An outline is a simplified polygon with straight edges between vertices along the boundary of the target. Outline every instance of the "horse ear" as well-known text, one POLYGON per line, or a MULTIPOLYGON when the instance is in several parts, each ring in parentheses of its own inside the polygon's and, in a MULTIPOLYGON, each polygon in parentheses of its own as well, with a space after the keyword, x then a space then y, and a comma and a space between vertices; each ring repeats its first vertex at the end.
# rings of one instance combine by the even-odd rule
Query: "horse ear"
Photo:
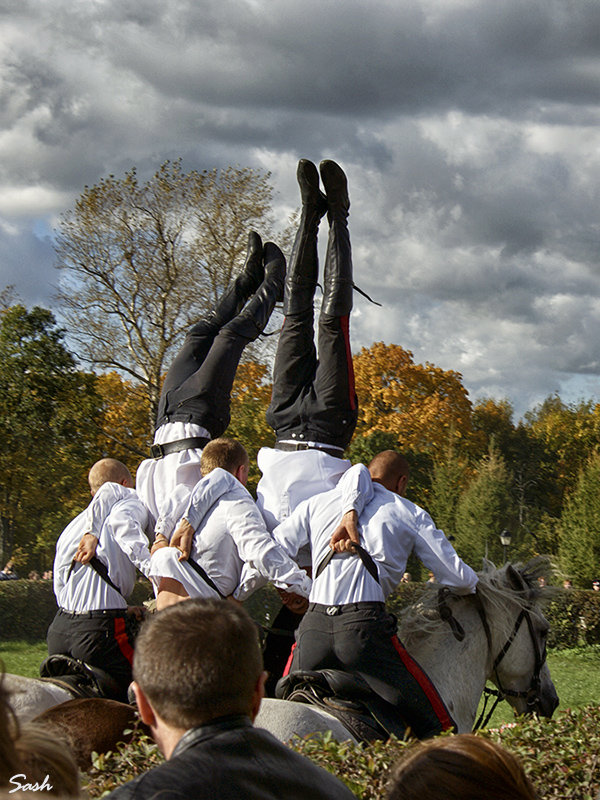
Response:
POLYGON ((509 564, 506 570, 506 574, 509 581, 512 586, 516 591, 521 592, 528 590, 528 586, 527 583, 519 571, 511 564, 509 564))

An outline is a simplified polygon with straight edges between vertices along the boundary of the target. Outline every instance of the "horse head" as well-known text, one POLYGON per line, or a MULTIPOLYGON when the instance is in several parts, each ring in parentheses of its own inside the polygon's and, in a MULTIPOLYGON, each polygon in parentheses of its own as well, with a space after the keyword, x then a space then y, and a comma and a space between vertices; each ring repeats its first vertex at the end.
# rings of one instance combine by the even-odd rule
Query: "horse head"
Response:
POLYGON ((520 569, 510 564, 498 570, 488 570, 481 573, 477 594, 479 612, 488 642, 490 665, 489 678, 496 686, 501 699, 506 699, 518 714, 536 713, 546 717, 551 717, 559 701, 546 661, 546 642, 549 625, 539 606, 541 590, 535 580, 535 563, 530 561, 530 565, 520 569))

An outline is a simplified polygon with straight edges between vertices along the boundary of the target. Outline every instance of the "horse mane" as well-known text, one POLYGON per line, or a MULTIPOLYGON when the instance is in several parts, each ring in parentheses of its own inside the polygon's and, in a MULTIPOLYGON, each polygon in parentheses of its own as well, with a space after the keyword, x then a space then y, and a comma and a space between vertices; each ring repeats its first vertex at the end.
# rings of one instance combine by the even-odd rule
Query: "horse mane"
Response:
MULTIPOLYGON (((548 590, 540 587, 537 578, 547 570, 547 560, 541 557, 537 557, 524 564, 508 564, 498 569, 490 561, 484 562, 484 567, 478 574, 477 592, 488 613, 505 622, 507 635, 514 622, 503 614, 508 599, 519 608, 532 608, 548 590)), ((405 645, 409 646, 420 639, 434 635, 448 635, 450 628, 440 615, 439 598, 440 584, 427 583, 417 602, 402 611, 400 617, 400 635, 405 645)), ((445 594, 445 601, 450 607, 453 613, 460 610, 460 603, 472 601, 474 595, 461 595, 449 589, 445 594)))

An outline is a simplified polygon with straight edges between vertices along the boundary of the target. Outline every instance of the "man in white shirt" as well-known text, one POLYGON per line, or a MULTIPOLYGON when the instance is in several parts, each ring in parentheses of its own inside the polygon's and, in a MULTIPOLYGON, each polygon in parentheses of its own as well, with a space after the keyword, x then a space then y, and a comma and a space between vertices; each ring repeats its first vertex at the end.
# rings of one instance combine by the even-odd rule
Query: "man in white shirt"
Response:
MULTIPOLYGON (((267 580, 271 580, 277 588, 291 591, 305 599, 309 595, 311 582, 306 573, 298 567, 272 538, 254 501, 245 487, 249 463, 247 452, 239 442, 222 437, 208 443, 202 453, 201 466, 203 476, 194 489, 178 529, 181 533, 193 536, 190 559, 182 560, 178 548, 154 545, 149 576, 157 585, 157 610, 190 597, 218 598, 232 595, 238 586, 243 565, 246 561, 267 580)), ((235 599, 246 599, 238 594, 235 599)))
POLYGON ((219 301, 212 313, 194 325, 188 333, 182 347, 168 370, 162 389, 158 408, 152 458, 141 462, 136 475, 138 493, 155 519, 155 531, 169 539, 189 500, 191 491, 201 477, 200 464, 202 449, 207 442, 222 435, 230 421, 230 394, 240 356, 245 346, 259 336, 266 326, 276 301, 282 300, 285 271, 285 259, 278 247, 269 241, 263 246, 259 234, 250 232, 247 259, 243 270, 219 301))
POLYGON ((131 667, 133 652, 133 640, 127 628, 128 610, 126 598, 133 589, 137 569, 148 575, 150 563, 149 543, 145 531, 148 521, 148 512, 133 488, 133 479, 125 465, 113 459, 102 459, 91 468, 88 478, 93 499, 89 506, 70 523, 58 539, 53 571, 54 589, 59 609, 47 633, 49 655, 64 654, 105 670, 119 686, 114 699, 126 700, 127 687, 131 681, 131 667), (95 559, 84 558, 85 562, 73 560, 80 557, 82 535, 92 532, 98 540, 95 559))
POLYGON ((280 335, 274 368, 272 397, 266 419, 276 433, 275 448, 262 448, 258 455, 258 464, 263 474, 257 489, 257 502, 270 531, 290 514, 300 501, 334 487, 351 463, 341 457, 354 432, 358 411, 349 338, 349 322, 353 290, 351 250, 348 226, 349 202, 346 175, 334 161, 321 161, 320 171, 325 193, 320 190, 318 168, 311 162, 303 158, 298 165, 297 175, 302 201, 302 212, 285 280, 284 309, 285 321, 280 335), (318 325, 318 359, 314 341, 313 305, 318 276, 317 237, 320 220, 326 213, 328 217, 329 231, 323 282, 323 298, 318 325))
MULTIPOLYGON (((413 551, 436 576, 438 582, 463 593, 474 592, 478 579, 473 570, 460 559, 449 542, 425 511, 401 496, 406 480, 406 461, 391 450, 376 455, 369 467, 373 489, 363 497, 365 504, 358 518, 362 551, 360 557, 349 542, 341 541, 335 547, 341 551, 327 561, 331 538, 338 522, 339 488, 319 495, 301 504, 291 516, 275 529, 273 535, 292 558, 308 543, 312 550, 313 581, 308 610, 298 628, 289 670, 339 669, 351 672, 360 672, 378 694, 401 709, 400 713, 421 739, 453 727, 451 718, 440 697, 424 672, 409 655, 397 637, 396 619, 385 610, 385 600, 402 579, 408 556, 413 551)), ((352 470, 365 470, 361 464, 352 470)))

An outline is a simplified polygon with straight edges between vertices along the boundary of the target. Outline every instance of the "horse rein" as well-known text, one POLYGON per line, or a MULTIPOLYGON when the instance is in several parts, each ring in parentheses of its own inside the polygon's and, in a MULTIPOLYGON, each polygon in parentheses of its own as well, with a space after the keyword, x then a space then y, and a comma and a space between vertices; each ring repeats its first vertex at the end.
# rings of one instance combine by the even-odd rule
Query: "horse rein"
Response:
MULTIPOLYGON (((516 697, 525 698, 529 707, 533 708, 539 699, 539 692, 541 681, 541 671, 546 660, 545 647, 542 652, 538 646, 529 609, 522 608, 516 620, 512 632, 493 661, 492 668, 498 689, 484 688, 484 706, 479 718, 475 724, 473 730, 486 726, 499 702, 507 697, 516 697), (498 674, 497 668, 512 644, 524 620, 526 621, 530 635, 534 653, 534 669, 529 688, 525 690, 513 690, 504 688, 498 674), (486 717, 486 711, 488 700, 492 696, 496 698, 486 717)), ((475 597, 476 606, 487 639, 489 652, 492 653, 492 644, 491 633, 481 598, 476 592, 475 597)))

